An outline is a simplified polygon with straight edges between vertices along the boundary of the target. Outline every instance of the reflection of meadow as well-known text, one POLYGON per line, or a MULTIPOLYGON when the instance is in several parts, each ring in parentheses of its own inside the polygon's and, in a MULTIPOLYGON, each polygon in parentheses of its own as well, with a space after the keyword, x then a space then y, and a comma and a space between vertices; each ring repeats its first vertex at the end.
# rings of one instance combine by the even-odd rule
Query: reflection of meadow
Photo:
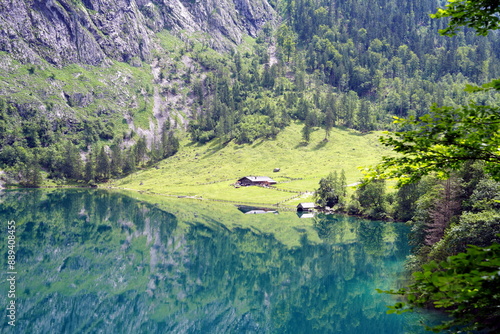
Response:
MULTIPOLYGON (((254 226, 269 219, 275 222, 290 220, 298 242, 293 248, 281 242, 274 233, 259 231, 245 222, 229 227, 219 221, 216 214, 205 212, 178 214, 179 207, 172 206, 171 212, 117 193, 78 190, 45 192, 39 191, 1 193, 0 213, 3 223, 6 217, 14 217, 18 223, 19 251, 19 304, 23 305, 15 332, 59 333, 94 332, 119 333, 222 333, 226 332, 275 333, 403 333, 404 317, 392 317, 385 314, 387 297, 376 293, 374 288, 387 288, 398 278, 393 274, 400 271, 407 251, 404 226, 356 219, 342 216, 317 216, 313 219, 301 220, 293 213, 252 215, 254 226), (299 227, 298 223, 311 225, 307 229, 299 227), (185 217, 195 217, 189 222, 185 217)), ((234 213, 234 219, 249 219, 234 207, 226 209, 234 213)))

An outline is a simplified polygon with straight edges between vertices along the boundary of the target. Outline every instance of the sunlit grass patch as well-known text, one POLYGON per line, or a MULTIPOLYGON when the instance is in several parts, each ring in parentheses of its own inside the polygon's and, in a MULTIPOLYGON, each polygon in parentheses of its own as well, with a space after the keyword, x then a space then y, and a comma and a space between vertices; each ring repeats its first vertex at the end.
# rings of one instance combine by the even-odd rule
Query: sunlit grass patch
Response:
POLYGON ((380 145, 377 139, 380 133, 363 134, 355 131, 335 128, 328 141, 324 141, 325 132, 321 128, 313 132, 310 142, 306 144, 302 142, 300 123, 295 123, 285 129, 273 140, 258 140, 252 144, 238 145, 232 142, 223 146, 220 141, 215 140, 204 145, 194 144, 185 139, 179 152, 174 156, 159 163, 158 167, 138 172, 113 184, 116 186, 136 190, 148 191, 156 193, 253 203, 263 203, 274 204, 305 192, 312 192, 317 188, 320 179, 335 171, 339 174, 344 169, 348 185, 357 181, 363 176, 358 168, 376 164, 384 153, 388 155, 389 151, 380 145), (284 191, 255 187, 235 188, 231 185, 244 176, 268 176, 275 179, 278 183, 275 187, 284 191), (280 168, 280 172, 274 172, 274 168, 280 168))

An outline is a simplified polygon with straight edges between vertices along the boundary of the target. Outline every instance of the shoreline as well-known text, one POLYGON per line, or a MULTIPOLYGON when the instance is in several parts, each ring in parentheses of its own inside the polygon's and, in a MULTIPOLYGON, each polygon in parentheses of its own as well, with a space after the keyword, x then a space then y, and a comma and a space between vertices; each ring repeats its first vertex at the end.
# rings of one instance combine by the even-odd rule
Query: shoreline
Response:
MULTIPOLYGON (((4 190, 10 191, 19 190, 50 189, 96 189, 120 191, 131 192, 147 195, 172 198, 194 200, 201 201, 216 202, 235 205, 243 205, 250 206, 267 207, 288 212, 297 212, 297 207, 293 205, 289 205, 276 203, 266 203, 239 201, 234 201, 219 199, 204 198, 201 196, 181 195, 177 195, 141 190, 112 186, 102 186, 98 185, 92 186, 81 186, 61 185, 59 186, 29 187, 20 187, 0 188, 0 192, 4 190)), ((354 215, 343 212, 339 212, 323 209, 315 209, 309 213, 331 215, 329 214, 342 215, 376 221, 392 222, 405 223, 405 222, 398 221, 391 219, 376 219, 365 217, 361 215, 354 215)))

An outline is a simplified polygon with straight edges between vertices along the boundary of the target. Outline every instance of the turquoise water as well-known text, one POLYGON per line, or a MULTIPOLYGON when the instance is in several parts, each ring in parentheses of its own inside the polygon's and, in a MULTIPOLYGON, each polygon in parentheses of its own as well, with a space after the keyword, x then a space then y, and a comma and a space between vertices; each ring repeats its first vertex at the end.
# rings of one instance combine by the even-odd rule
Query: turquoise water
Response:
POLYGON ((393 297, 377 293, 375 289, 397 288, 401 285, 403 262, 409 251, 406 238, 407 228, 400 224, 376 222, 340 216, 318 216, 303 220, 292 212, 245 215, 234 206, 202 205, 186 200, 174 200, 159 207, 145 203, 125 195, 101 190, 67 190, 63 191, 22 191, 0 192, 0 219, 3 237, 0 243, 2 275, 7 276, 8 228, 8 221, 16 221, 15 298, 9 298, 9 281, 2 279, 0 298, 3 315, 0 328, 3 333, 354 333, 426 333, 419 322, 430 320, 427 314, 388 315, 386 305, 394 303, 393 297), (7 305, 15 299, 15 326, 9 325, 7 305))

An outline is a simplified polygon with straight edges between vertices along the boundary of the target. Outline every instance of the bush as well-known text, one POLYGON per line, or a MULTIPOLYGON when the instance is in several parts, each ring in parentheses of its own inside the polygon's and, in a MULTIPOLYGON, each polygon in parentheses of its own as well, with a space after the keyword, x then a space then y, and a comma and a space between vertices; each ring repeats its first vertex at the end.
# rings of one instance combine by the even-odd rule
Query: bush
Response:
POLYGON ((347 213, 351 215, 357 215, 361 214, 362 209, 360 204, 358 200, 356 199, 352 199, 349 203, 347 207, 347 213))
POLYGON ((235 133, 235 138, 238 144, 251 143, 258 138, 263 137, 270 137, 276 135, 275 130, 270 124, 272 124, 268 116, 260 115, 247 115, 242 118, 240 123, 237 126, 235 133))

